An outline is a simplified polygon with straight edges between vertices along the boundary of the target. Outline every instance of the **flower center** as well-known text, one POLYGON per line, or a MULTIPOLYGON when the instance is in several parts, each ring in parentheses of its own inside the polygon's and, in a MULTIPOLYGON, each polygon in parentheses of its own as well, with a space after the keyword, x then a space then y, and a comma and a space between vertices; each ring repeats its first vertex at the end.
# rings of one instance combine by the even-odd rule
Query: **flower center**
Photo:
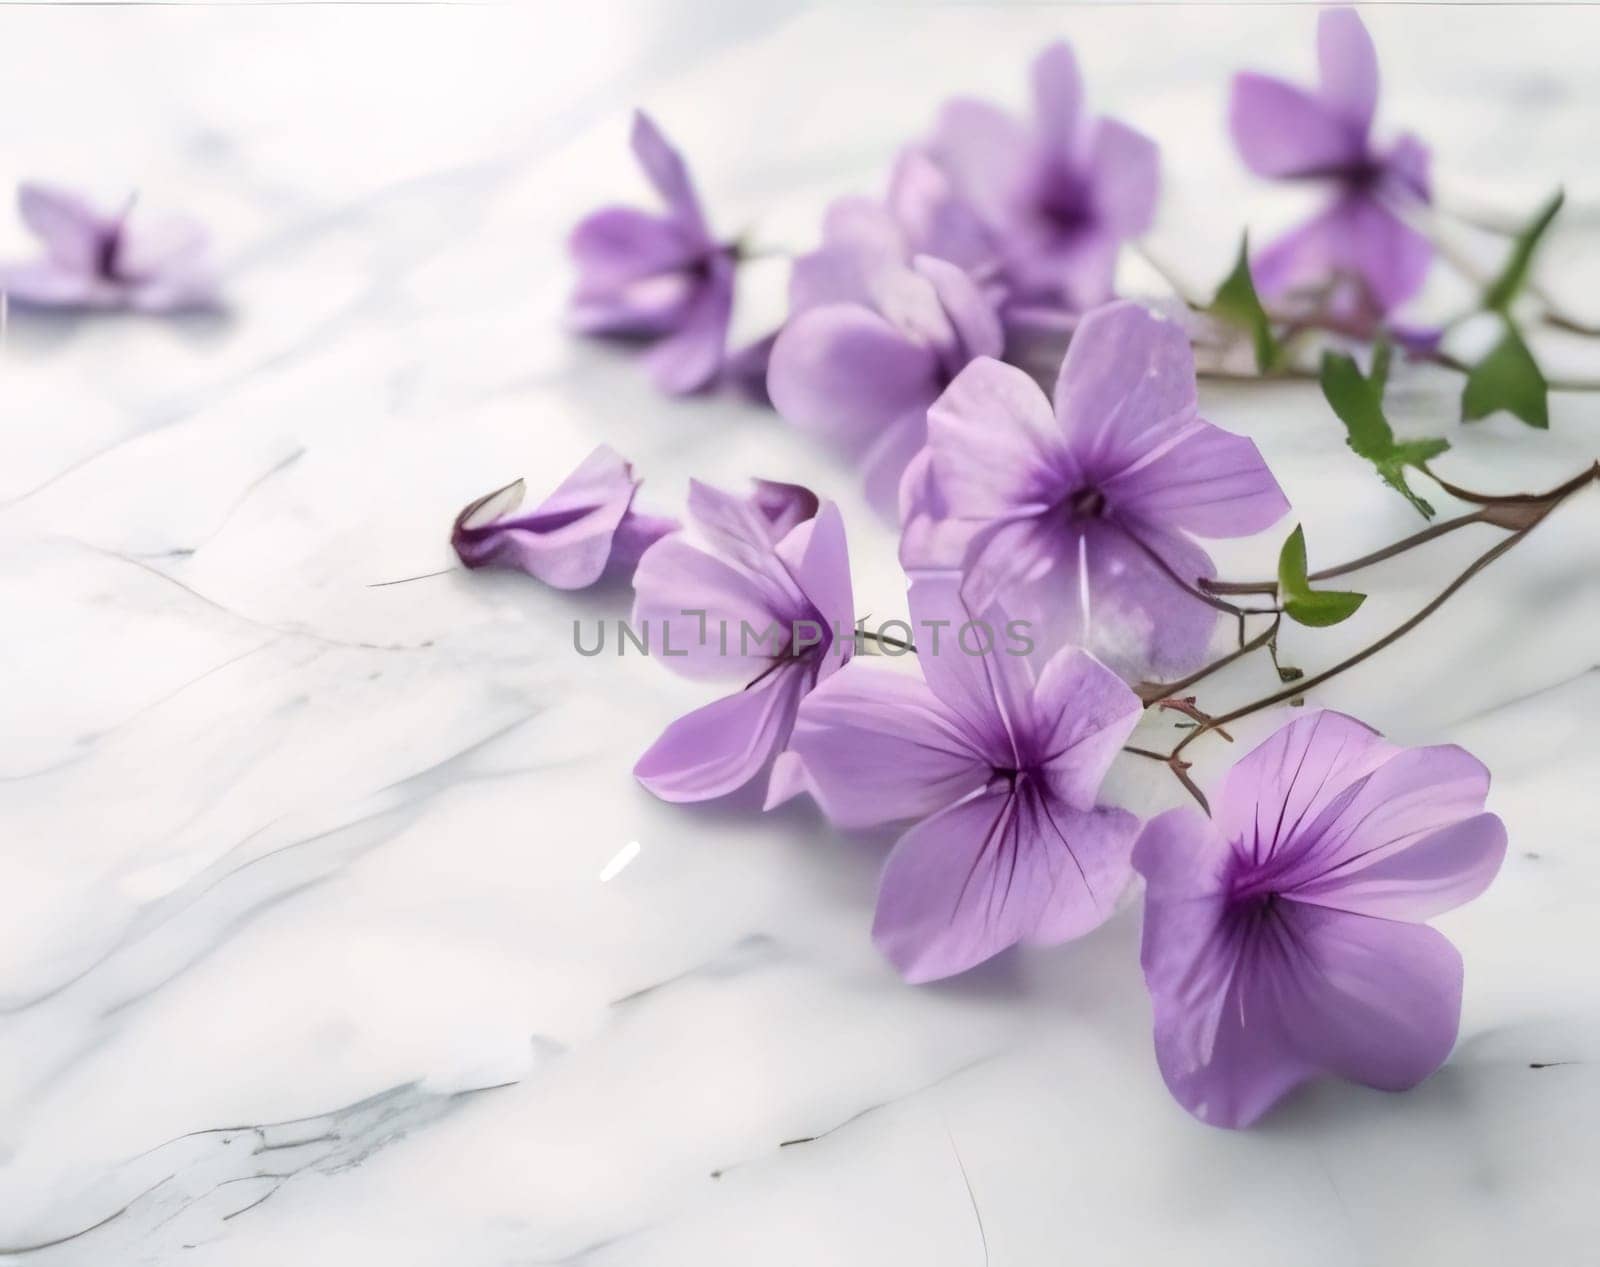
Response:
POLYGON ((119 273, 119 257, 121 246, 121 232, 119 228, 101 236, 96 248, 95 263, 95 273, 100 279, 111 282, 122 280, 119 273))
POLYGON ((1069 518, 1076 520, 1089 520, 1101 518, 1107 509, 1107 502, 1104 494, 1095 487, 1086 487, 1076 491, 1067 498, 1066 505, 1069 518))
POLYGON ((1088 191, 1083 181, 1073 172, 1062 169, 1048 173, 1040 182, 1037 190, 1036 205, 1039 213, 1055 232, 1064 235, 1070 235, 1088 226, 1092 219, 1088 191))

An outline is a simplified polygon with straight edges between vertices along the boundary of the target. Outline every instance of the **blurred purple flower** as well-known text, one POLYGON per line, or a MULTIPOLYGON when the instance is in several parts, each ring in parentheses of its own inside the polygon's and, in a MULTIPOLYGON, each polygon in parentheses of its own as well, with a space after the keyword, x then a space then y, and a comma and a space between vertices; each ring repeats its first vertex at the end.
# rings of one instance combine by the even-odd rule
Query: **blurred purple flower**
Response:
POLYGON ((1270 525, 1287 510, 1287 501, 1251 440, 1222 430, 1198 416, 1192 352, 1182 327, 1126 300, 1088 313, 1072 339, 1056 385, 1054 414, 1039 387, 1022 370, 990 360, 974 361, 928 411, 929 443, 908 469, 902 488, 901 562, 911 574, 957 568, 966 573, 964 596, 975 609, 1000 599, 1011 615, 1032 621, 1045 648, 1074 642, 1126 675, 1176 676, 1201 662, 1215 625, 1216 611, 1186 591, 1215 568, 1189 534, 1217 538, 1250 535, 1270 525))
POLYGON ((853 828, 915 818, 886 860, 879 891, 873 939, 909 982, 922 982, 962 972, 1017 942, 1056 943, 1082 935, 1108 918, 1130 875, 1129 854, 1138 819, 1122 810, 1095 807, 1100 783, 1141 713, 1139 702, 1122 682, 1079 648, 1061 649, 1035 678, 1028 661, 999 640, 1004 618, 996 608, 974 622, 953 578, 922 578, 911 589, 911 609, 922 679, 856 662, 821 686, 802 703, 790 745, 775 773, 770 803, 807 789, 834 823, 853 828))
POLYGON ((1398 749, 1352 718, 1325 711, 1284 727, 1229 772, 1212 820, 1189 808, 1167 812, 1147 824, 1133 852, 1133 865, 1147 880, 1142 962, 1154 1005, 1156 1054, 1167 1085, 1186 1110, 1213 1126, 1247 1127, 1296 1085, 1330 1073, 1385 1090, 1409 1089, 1444 1063, 1458 1034, 1463 963, 1450 941, 1421 922, 1482 893, 1501 865, 1507 839, 1500 819, 1482 811, 1490 777, 1483 765, 1457 746, 1398 749))
POLYGON ((139 211, 133 198, 117 215, 105 215, 76 193, 34 184, 22 184, 17 193, 21 219, 46 250, 44 259, 0 267, 0 290, 13 302, 27 306, 99 310, 126 309, 156 313, 215 308, 217 302, 216 281, 209 257, 207 234, 195 221, 175 216, 151 216, 139 211))
POLYGON ((1407 224, 1399 211, 1429 201, 1429 151, 1415 135, 1405 133, 1386 150, 1375 148, 1370 137, 1379 80, 1375 48, 1360 18, 1353 9, 1322 11, 1318 24, 1319 85, 1315 93, 1264 75, 1244 72, 1235 77, 1230 106, 1230 129, 1244 162, 1258 175, 1279 179, 1331 181, 1335 193, 1327 209, 1264 249, 1251 263, 1258 292, 1269 298, 1316 292, 1311 299, 1338 318, 1371 322, 1394 310, 1421 290, 1433 254, 1428 239, 1407 224))
POLYGON ((1059 42, 1045 49, 1033 64, 1034 118, 1026 123, 985 102, 959 99, 945 105, 926 150, 946 175, 957 196, 988 233, 991 248, 1003 267, 1012 306, 1082 311, 1112 296, 1117 257, 1121 242, 1145 233, 1153 219, 1159 184, 1159 150, 1151 140, 1119 122, 1087 115, 1078 68, 1069 46, 1059 42))
POLYGON ((897 232, 870 206, 837 205, 830 211, 823 248, 796 261, 791 280, 791 316, 776 340, 769 369, 768 390, 775 407, 787 420, 842 448, 862 466, 869 501, 885 514, 894 515, 899 483, 907 464, 926 442, 926 410, 965 365, 977 356, 1000 356, 1004 337, 992 306, 966 272, 944 260, 920 255, 907 265, 897 232))
POLYGON ((648 546, 680 527, 675 519, 640 514, 631 507, 641 482, 633 477, 632 466, 603 444, 594 450, 537 509, 516 515, 525 494, 524 480, 518 480, 467 505, 456 518, 451 535, 451 544, 466 568, 497 566, 519 569, 556 588, 573 591, 594 584, 609 567, 632 569, 648 546))
POLYGON ((687 678, 741 681, 742 689, 675 720, 636 764, 634 774, 656 797, 673 802, 701 801, 725 795, 748 783, 787 742, 801 698, 853 654, 853 615, 848 554, 842 519, 831 502, 818 509, 815 497, 797 486, 761 482, 754 498, 741 499, 692 480, 689 498, 689 516, 712 552, 696 548, 679 536, 665 538, 646 552, 636 572, 633 628, 646 638, 650 653, 687 678))
POLYGON ((668 208, 664 215, 626 207, 604 207, 578 223, 568 245, 580 274, 569 308, 570 324, 581 333, 643 339, 654 344, 646 359, 647 370, 659 388, 673 394, 691 393, 712 384, 723 365, 732 305, 737 247, 717 241, 711 234, 681 155, 670 145, 647 114, 635 112, 631 144, 642 169, 668 208))

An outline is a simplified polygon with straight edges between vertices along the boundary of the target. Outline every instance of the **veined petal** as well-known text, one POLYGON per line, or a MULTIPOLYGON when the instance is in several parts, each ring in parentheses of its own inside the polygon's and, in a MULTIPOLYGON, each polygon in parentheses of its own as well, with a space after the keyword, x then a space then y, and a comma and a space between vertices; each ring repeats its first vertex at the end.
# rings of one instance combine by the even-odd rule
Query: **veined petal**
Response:
POLYGON ((1185 331, 1177 324, 1132 301, 1119 301, 1090 312, 1077 327, 1062 365, 1055 392, 1055 410, 1077 463, 1092 479, 1108 477, 1133 462, 1178 428, 1193 420, 1197 400, 1193 356, 1185 331))
POLYGON ((629 627, 665 666, 684 676, 696 679, 751 681, 770 668, 774 657, 787 653, 793 637, 791 609, 774 607, 769 588, 745 571, 693 547, 676 533, 650 547, 640 560, 634 576, 635 599, 629 627))
POLYGON ((818 671, 825 678, 852 655, 854 614, 847 543, 842 517, 833 502, 824 503, 816 515, 795 526, 774 549, 777 557, 823 626, 821 646, 825 649, 818 671))
POLYGON ((1278 79, 1245 71, 1234 77, 1229 109, 1229 125, 1234 142, 1247 166, 1259 176, 1287 178, 1338 173, 1359 164, 1365 155, 1365 130, 1349 121, 1329 103, 1307 91, 1278 79))
POLYGON ((983 786, 991 772, 988 760, 975 750, 961 720, 949 711, 921 679, 857 660, 812 691, 801 705, 788 750, 804 766, 805 784, 832 823, 851 828, 922 817, 950 805, 983 786))
POLYGON ((929 445, 936 477, 952 517, 984 519, 1007 515, 1029 507, 1041 509, 1064 492, 1062 443, 1048 404, 1038 386, 1021 370, 986 357, 972 361, 928 409, 929 445))
POLYGON ((1041 673, 1033 695, 1031 726, 1035 756, 1054 799, 1084 812, 1095 807, 1102 781, 1143 712, 1139 700, 1118 677, 1079 647, 1065 647, 1054 654, 1041 673))
POLYGON ((1279 856, 1301 827, 1314 821, 1350 787, 1401 751, 1357 720, 1332 711, 1322 711, 1284 726, 1231 767, 1214 802, 1213 813, 1217 829, 1251 863, 1262 866, 1279 856))
POLYGON ((1196 418, 1165 444, 1097 486, 1114 506, 1147 521, 1165 524, 1206 537, 1220 538, 1250 535, 1275 523, 1289 509, 1287 500, 1253 441, 1196 418))
POLYGON ((748 783, 786 742, 806 679, 805 670, 797 664, 779 669, 746 690, 721 698, 674 721, 635 765, 634 774, 645 787, 660 799, 672 802, 697 802, 725 795, 748 783))
POLYGON ((1506 841, 1505 828, 1496 816, 1481 812, 1490 782, 1487 768, 1458 746, 1439 746, 1399 751, 1346 789, 1277 849, 1283 866, 1272 870, 1275 887, 1298 900, 1376 916, 1421 921, 1470 900, 1484 890, 1502 865, 1506 841))
POLYGON ((1017 942, 1054 943, 1089 932, 1109 915, 1127 877, 1127 851, 1138 821, 1122 811, 1077 812, 1037 793, 1000 786, 933 815, 904 834, 887 859, 881 881, 873 940, 909 982, 923 982, 961 973, 1017 942))

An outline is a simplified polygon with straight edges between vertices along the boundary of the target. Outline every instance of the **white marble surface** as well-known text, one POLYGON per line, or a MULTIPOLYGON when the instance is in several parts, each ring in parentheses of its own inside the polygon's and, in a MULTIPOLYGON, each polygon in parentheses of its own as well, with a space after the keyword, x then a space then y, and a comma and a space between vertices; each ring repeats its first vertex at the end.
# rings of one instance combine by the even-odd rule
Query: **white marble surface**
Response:
MULTIPOLYGON (((807 14, 721 3, 439 7, 0 8, 0 187, 42 175, 200 213, 221 240, 235 315, 225 323, 23 320, 14 313, 0 371, 0 1248, 69 1239, 15 1260, 52 1264, 581 1264, 616 1265, 1453 1264, 1592 1264, 1600 1057, 1600 493, 1590 489, 1400 646, 1317 694, 1408 742, 1461 741, 1489 763, 1513 848, 1489 894, 1441 921, 1468 963, 1462 1039, 1447 1069, 1405 1097, 1322 1084, 1243 1135, 1197 1125, 1166 1096, 1151 1054, 1134 904, 1078 945, 1014 954, 937 987, 903 987, 867 941, 881 841, 841 838, 804 805, 761 818, 748 803, 670 809, 633 785, 630 762, 667 720, 705 695, 650 661, 577 658, 569 622, 624 612, 626 592, 555 595, 519 575, 450 575, 382 589, 372 583, 448 567, 446 529, 462 502, 519 474, 547 488, 601 438, 638 462, 653 509, 677 507, 690 474, 733 485, 755 473, 807 480, 846 510, 863 612, 902 608, 891 534, 866 512, 848 472, 761 412, 733 400, 663 401, 626 358, 561 336, 562 232, 590 204, 639 192, 624 149, 626 108, 645 102, 689 152, 718 223, 802 246, 830 193, 873 188, 893 149, 956 89, 1020 100, 1025 62, 1052 35, 1075 40, 1095 99, 1163 140, 1169 185, 1156 246, 1199 285, 1222 271, 1241 215, 1266 228, 1292 210, 1243 176, 1220 134, 1226 72, 1246 63, 1309 70, 1312 13, 1300 8, 834 7, 807 14), (607 881, 601 872, 633 840, 638 857, 607 881)), ((1516 210, 1563 182, 1573 203, 1546 274, 1574 305, 1600 318, 1598 9, 1402 7, 1370 14, 1390 84, 1382 111, 1434 140, 1445 189, 1516 210)), ((1306 522, 1314 562, 1357 553, 1413 529, 1414 514, 1351 458, 1311 387, 1206 388, 1209 416, 1258 438, 1306 522)), ((1415 373, 1396 386, 1401 421, 1457 438, 1442 467, 1461 481, 1510 490, 1552 484, 1600 453, 1600 396, 1560 396, 1546 437, 1499 418, 1457 435, 1449 378, 1415 373)), ((1478 543, 1458 540, 1366 576, 1374 597, 1349 628, 1286 638, 1287 657, 1312 669, 1416 607, 1478 543)), ((1174 803, 1167 779, 1130 761, 1111 786, 1139 809, 1174 803)), ((1259 665, 1206 690, 1217 707, 1266 684, 1259 665)), ((1234 576, 1270 566, 1272 541, 1224 553, 1234 576)), ((1593 347, 1550 345, 1576 369, 1593 347)), ((0 250, 25 245, 6 214, 0 250)))

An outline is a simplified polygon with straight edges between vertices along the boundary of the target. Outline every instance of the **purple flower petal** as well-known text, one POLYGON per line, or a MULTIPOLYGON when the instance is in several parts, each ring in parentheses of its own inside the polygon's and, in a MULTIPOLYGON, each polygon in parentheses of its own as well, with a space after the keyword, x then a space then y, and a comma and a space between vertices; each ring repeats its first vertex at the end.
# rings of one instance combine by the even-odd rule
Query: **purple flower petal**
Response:
POLYGON ((677 330, 655 344, 646 357, 646 369, 659 389, 670 394, 685 394, 698 391, 710 385, 718 375, 723 359, 733 303, 733 263, 725 255, 711 256, 706 265, 708 276, 683 314, 681 323, 677 330))
POLYGON ((1372 123, 1377 101, 1379 76, 1375 46, 1361 19, 1354 9, 1330 9, 1319 13, 1317 41, 1321 98, 1342 120, 1365 136, 1372 123))
POLYGON ((863 306, 832 304, 804 311, 790 321, 779 334, 769 368, 768 389, 777 410, 786 420, 858 453, 887 425, 913 407, 926 408, 939 393, 938 360, 934 351, 912 339, 883 316, 863 306))
POLYGON ((641 110, 634 113, 631 144, 640 166, 677 221, 689 230, 698 232, 702 242, 709 242, 709 234, 682 156, 666 139, 652 119, 641 110))
POLYGON ((1288 502, 1253 442, 1198 418, 1151 452, 1142 463, 1125 469, 1099 485, 1110 501, 1137 518, 1165 523, 1203 537, 1222 538, 1250 535, 1274 524, 1288 511, 1288 502))
POLYGON ((755 777, 787 739, 796 707, 805 687, 804 672, 798 667, 779 670, 746 689, 710 703, 674 721, 635 765, 633 774, 653 795, 670 802, 697 802, 727 795, 755 777))
POLYGON ((515 516, 525 491, 521 479, 467 505, 457 517, 450 540, 466 567, 501 566, 519 569, 559 589, 579 589, 595 583, 610 564, 631 565, 651 543, 679 527, 673 519, 632 514, 631 505, 640 482, 633 477, 631 466, 606 446, 599 446, 536 510, 515 516))
POLYGON ((789 749, 804 771, 804 784, 832 822, 849 829, 927 816, 981 788, 989 778, 990 761, 972 747, 972 738, 961 723, 922 680, 887 669, 855 661, 810 694, 802 704, 789 749))
POLYGON ((1269 244, 1251 264, 1258 291, 1270 299, 1301 289, 1325 286, 1330 278, 1354 281, 1362 290, 1356 301, 1388 312, 1420 292, 1433 256, 1428 239, 1379 203, 1367 197, 1345 196, 1307 223, 1269 244))
POLYGON ((92 275, 98 264, 101 251, 107 238, 115 230, 115 222, 100 214, 84 199, 69 191, 31 183, 22 183, 18 190, 18 210, 23 222, 45 247, 51 259, 68 271, 92 275))
POLYGON ((1036 58, 1031 68, 1035 124, 1042 144, 1068 159, 1075 158, 1084 134, 1083 118, 1084 90, 1076 60, 1069 45, 1058 41, 1046 47, 1036 58))
POLYGON ((926 150, 948 175, 962 198, 991 229, 1009 222, 1031 176, 1034 149, 1026 127, 999 108, 984 102, 960 99, 945 104, 926 150))
POLYGON ((797 525, 816 516, 820 506, 819 498, 810 489, 799 485, 756 478, 753 482, 757 489, 749 499, 750 504, 767 520, 769 531, 774 542, 780 541, 797 525))
POLYGON ((1137 724, 1143 710, 1137 698, 1115 675, 1081 648, 1068 646, 1055 653, 1046 663, 1033 694, 1031 726, 1039 746, 1051 755, 1044 775, 1054 796, 1066 804, 1085 811, 1094 807, 1102 781, 1137 724))
POLYGON ((130 205, 118 216, 103 216, 85 200, 69 192, 25 183, 18 192, 19 213, 48 252, 44 260, 0 268, 0 290, 22 305, 103 310, 120 309, 157 313, 210 308, 216 305, 216 283, 204 230, 195 221, 173 216, 151 216, 130 205))
POLYGON ((1136 303, 1123 301, 1095 310, 1080 323, 1063 362, 1055 390, 1055 411, 1078 462, 1086 470, 1111 470, 1141 460, 1152 447, 1192 421, 1198 404, 1193 355, 1183 328, 1136 303))
POLYGON ((675 673, 698 680, 738 680, 749 683, 768 669, 775 653, 788 645, 790 613, 770 582, 696 548, 675 534, 652 546, 641 559, 634 575, 635 598, 630 625, 646 643, 650 654, 675 673))
POLYGON ((961 973, 1017 942, 1056 943, 1089 931, 1107 918, 1126 881, 1128 849, 1138 825, 1133 816, 1114 809, 1082 813, 1029 792, 1018 793, 1001 786, 927 818, 902 836, 885 862, 873 930, 873 940, 909 982, 919 983, 961 973))
POLYGON ((1334 112, 1327 103, 1307 91, 1279 79, 1245 71, 1234 78, 1230 100, 1229 125, 1233 140, 1247 166, 1258 175, 1277 179, 1335 173, 1359 164, 1365 153, 1365 133, 1334 112))
POLYGON ((1043 508, 1059 481, 1063 445, 1047 401, 1034 381, 1019 369, 988 358, 979 358, 965 368, 928 410, 929 444, 935 477, 952 517, 984 518, 1014 514, 1019 508, 1043 508))
POLYGON ((1482 809, 1487 772, 1459 748, 1398 750, 1349 717, 1324 713, 1290 723, 1234 767, 1223 785, 1214 822, 1186 809, 1162 815, 1145 827, 1132 861, 1148 882, 1142 962, 1154 1005, 1157 1055, 1170 1090, 1192 1114, 1218 1126, 1247 1126, 1294 1086, 1325 1072, 1391 1091, 1413 1086, 1444 1062, 1456 1037, 1461 997, 1461 959, 1441 935, 1415 921, 1473 897, 1490 881, 1504 854, 1504 828, 1482 809))
POLYGON ((1151 139, 1114 119, 1096 120, 1089 146, 1089 168, 1097 218, 1120 238, 1138 237, 1148 231, 1153 221, 1159 194, 1159 148, 1151 139))

